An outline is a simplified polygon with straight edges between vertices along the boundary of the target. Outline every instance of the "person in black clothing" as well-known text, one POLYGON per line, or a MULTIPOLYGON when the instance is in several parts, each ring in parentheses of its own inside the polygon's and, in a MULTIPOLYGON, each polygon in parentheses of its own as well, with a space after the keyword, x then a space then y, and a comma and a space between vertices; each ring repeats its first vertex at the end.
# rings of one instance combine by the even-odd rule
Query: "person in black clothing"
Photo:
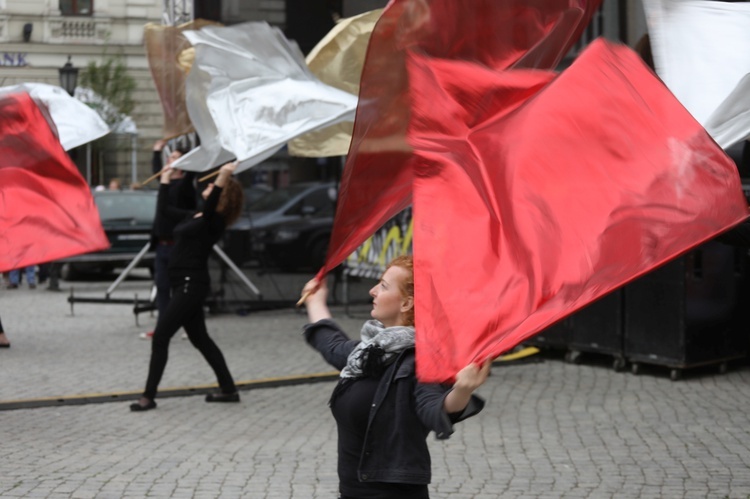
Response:
MULTIPOLYGON (((221 391, 206 395, 206 402, 239 402, 239 395, 222 353, 207 332, 203 309, 204 301, 209 291, 210 278, 208 268, 208 260, 212 247, 220 238, 225 228, 236 220, 243 206, 243 192, 241 186, 232 176, 237 166, 236 162, 223 165, 214 184, 210 184, 202 193, 205 202, 203 211, 187 217, 174 228, 175 243, 171 254, 168 270, 171 288, 171 300, 163 316, 159 317, 153 339, 149 371, 145 390, 140 400, 129 407, 133 411, 144 411, 156 408, 155 396, 167 362, 170 340, 180 327, 184 327, 190 341, 201 353, 215 372, 221 391)), ((173 169, 167 165, 162 172, 157 204, 160 216, 165 216, 170 209, 168 198, 170 179, 173 169)))
MULTIPOLYGON (((162 214, 157 211, 152 232, 151 245, 155 252, 154 273, 154 280, 157 291, 156 298, 158 314, 157 319, 164 314, 169 303, 171 290, 168 272, 169 260, 174 244, 173 232, 176 225, 188 215, 192 215, 196 208, 196 193, 193 184, 195 176, 194 172, 183 173, 181 170, 173 169, 170 179, 168 197, 169 210, 162 214)), ((154 144, 152 162, 153 173, 155 174, 163 169, 162 160, 162 152, 165 142, 160 140, 154 144)), ((171 166, 173 162, 186 153, 187 149, 178 147, 171 152, 167 160, 166 166, 171 166)), ((141 333, 141 337, 147 339, 153 337, 153 332, 141 333)))
POLYGON ((361 341, 351 340, 332 319, 327 304, 326 282, 308 281, 303 290, 310 325, 305 326, 304 335, 308 343, 321 353, 326 361, 342 372, 329 403, 338 428, 338 467, 340 499, 377 498, 423 499, 429 497, 428 488, 431 478, 431 464, 426 439, 430 431, 434 431, 438 439, 447 439, 453 433, 453 424, 476 414, 483 408, 484 402, 472 393, 487 380, 491 364, 489 360, 481 366, 472 363, 457 373, 452 387, 418 382, 415 376, 414 343, 414 298, 413 265, 411 257, 401 256, 391 262, 379 282, 369 293, 373 298, 372 320, 366 322, 362 328, 361 341))

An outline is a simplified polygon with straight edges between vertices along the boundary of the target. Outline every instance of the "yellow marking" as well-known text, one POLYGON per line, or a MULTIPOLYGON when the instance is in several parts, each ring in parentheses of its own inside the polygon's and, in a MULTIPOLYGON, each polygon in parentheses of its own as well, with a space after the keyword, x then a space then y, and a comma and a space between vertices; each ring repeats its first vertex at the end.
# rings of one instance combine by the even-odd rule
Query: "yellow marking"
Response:
MULTIPOLYGON (((0 400, 0 405, 13 404, 23 404, 54 401, 69 401, 92 398, 117 398, 131 396, 136 396, 142 394, 141 390, 127 391, 100 393, 94 393, 46 397, 30 399, 6 400, 0 400)), ((237 387, 246 387, 277 382, 309 380, 338 376, 338 371, 331 371, 307 374, 281 376, 236 382, 237 387)), ((503 362, 516 360, 530 356, 538 353, 539 349, 535 347, 527 347, 519 351, 498 357, 495 362, 503 362)), ((193 391, 219 387, 216 383, 212 384, 198 385, 183 387, 172 387, 159 389, 161 392, 180 391, 193 391)))
POLYGON ((497 361, 511 361, 516 360, 530 356, 539 353, 539 349, 535 347, 527 347, 519 351, 498 357, 497 361))
MULTIPOLYGON (((30 399, 8 400, 0 400, 0 404, 10 404, 53 401, 63 401, 93 398, 111 398, 143 394, 141 389, 134 391, 111 392, 105 393, 92 393, 76 395, 55 396, 30 399)), ((249 386, 258 385, 275 382, 300 380, 322 378, 333 376, 337 376, 339 372, 328 372, 299 375, 293 375, 267 378, 236 382, 236 386, 249 386)), ((211 384, 199 385, 184 387, 178 387, 160 388, 160 392, 179 391, 187 391, 214 388, 219 386, 215 383, 211 384)))

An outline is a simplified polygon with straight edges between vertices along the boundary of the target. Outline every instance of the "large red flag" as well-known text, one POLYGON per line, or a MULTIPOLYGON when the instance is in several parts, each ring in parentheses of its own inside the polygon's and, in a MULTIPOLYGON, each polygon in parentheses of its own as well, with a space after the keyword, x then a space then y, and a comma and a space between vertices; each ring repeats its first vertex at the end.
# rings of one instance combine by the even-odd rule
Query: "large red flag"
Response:
POLYGON ((88 186, 64 150, 42 111, 27 93, 19 93, 0 97, 0 272, 79 254, 109 248, 109 243, 101 225, 98 213, 88 186))
POLYGON ((593 43, 568 70, 544 87, 547 74, 515 70, 496 72, 466 62, 441 60, 414 54, 408 60, 413 105, 409 141, 414 150, 414 246, 418 377, 423 381, 445 381, 470 362, 496 357, 549 325, 746 218, 749 214, 735 165, 631 49, 599 40, 593 43))
MULTIPOLYGON (((405 63, 408 52, 416 51, 449 60, 468 61, 496 70, 511 68, 554 68, 577 40, 602 0, 472 0, 469 4, 452 0, 391 0, 372 33, 362 74, 358 106, 350 150, 342 179, 328 259, 318 278, 340 263, 390 218, 411 204, 412 184, 411 149, 406 139, 411 103, 409 79, 405 63)), ((466 79, 470 75, 455 75, 466 79)))

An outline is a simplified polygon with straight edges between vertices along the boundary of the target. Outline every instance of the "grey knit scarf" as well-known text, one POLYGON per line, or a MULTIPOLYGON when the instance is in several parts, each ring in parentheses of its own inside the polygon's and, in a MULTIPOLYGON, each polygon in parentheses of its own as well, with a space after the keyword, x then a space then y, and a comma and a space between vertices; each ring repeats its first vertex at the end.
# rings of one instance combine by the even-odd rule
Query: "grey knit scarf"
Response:
POLYGON ((380 366, 388 365, 396 356, 404 350, 415 345, 415 329, 411 326, 396 326, 387 328, 380 322, 376 320, 370 320, 364 323, 361 332, 361 341, 348 356, 347 365, 341 370, 340 378, 357 378, 370 374, 367 372, 380 366))

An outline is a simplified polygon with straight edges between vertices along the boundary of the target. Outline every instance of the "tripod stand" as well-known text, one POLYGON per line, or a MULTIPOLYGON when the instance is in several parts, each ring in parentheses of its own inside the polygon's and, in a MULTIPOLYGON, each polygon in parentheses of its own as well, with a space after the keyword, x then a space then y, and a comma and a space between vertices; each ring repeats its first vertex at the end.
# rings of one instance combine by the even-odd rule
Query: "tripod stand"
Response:
MULTIPOLYGON (((115 299, 110 296, 115 290, 130 273, 142 260, 147 254, 151 243, 147 243, 136 255, 108 288, 105 292, 105 298, 79 297, 75 296, 72 288, 68 301, 71 306, 71 314, 74 313, 73 306, 75 302, 84 303, 114 303, 135 304, 134 313, 136 317, 136 325, 138 322, 138 312, 149 311, 154 310, 153 300, 155 293, 151 292, 151 298, 148 306, 142 306, 136 294, 133 300, 127 299, 115 299)), ((224 252, 218 245, 214 245, 213 250, 219 257, 240 279, 248 288, 248 289, 262 300, 262 295, 259 290, 224 252)))

